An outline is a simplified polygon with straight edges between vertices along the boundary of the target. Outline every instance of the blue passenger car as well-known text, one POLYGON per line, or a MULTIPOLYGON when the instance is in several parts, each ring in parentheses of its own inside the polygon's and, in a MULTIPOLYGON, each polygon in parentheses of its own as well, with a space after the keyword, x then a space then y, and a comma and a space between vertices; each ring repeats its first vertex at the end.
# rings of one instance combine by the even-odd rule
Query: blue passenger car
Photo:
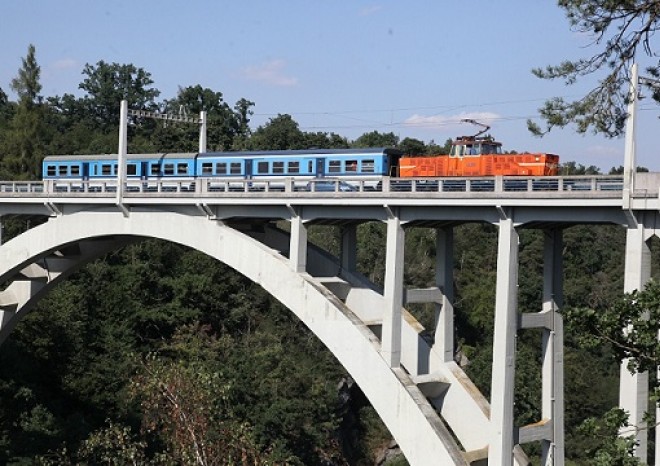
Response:
MULTIPOLYGON (((59 179, 89 181, 87 180, 105 180, 116 179, 118 172, 117 154, 106 154, 104 155, 76 155, 48 156, 44 158, 42 166, 43 179, 59 179)), ((168 154, 129 154, 126 158, 126 173, 127 179, 154 179, 189 178, 195 176, 195 160, 197 153, 168 154)))
POLYGON ((402 153, 396 150, 385 148, 367 149, 324 149, 232 152, 212 152, 200 154, 197 158, 197 175, 203 177, 241 177, 257 180, 261 178, 291 177, 303 179, 319 178, 329 176, 344 176, 358 179, 378 177, 391 174, 391 169, 397 166, 402 153))
MULTIPOLYGON (((185 184, 189 190, 194 188, 196 180, 201 178, 210 183, 216 181, 251 187, 265 185, 267 179, 269 186, 276 186, 278 182, 284 187, 284 178, 293 180, 295 187, 304 187, 309 180, 324 178, 363 182, 377 180, 382 176, 395 175, 401 152, 393 149, 383 148, 367 149, 325 149, 265 151, 189 153, 129 154, 126 158, 126 178, 128 182, 141 181, 137 186, 150 188, 176 185, 179 189, 185 184)), ((78 182, 80 187, 97 185, 117 179, 118 169, 117 154, 99 155, 77 155, 49 156, 43 159, 43 180, 78 182)))

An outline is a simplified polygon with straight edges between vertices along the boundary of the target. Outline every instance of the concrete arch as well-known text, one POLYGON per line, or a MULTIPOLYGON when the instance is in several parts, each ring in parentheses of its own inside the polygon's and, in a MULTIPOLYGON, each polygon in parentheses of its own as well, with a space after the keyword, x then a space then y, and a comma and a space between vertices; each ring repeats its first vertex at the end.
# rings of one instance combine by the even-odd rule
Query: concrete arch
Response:
POLYGON ((261 286, 298 316, 335 356, 357 382, 385 423, 412 465, 443 464, 468 464, 453 438, 422 393, 403 369, 391 369, 379 353, 380 342, 362 321, 338 298, 311 276, 294 272, 285 257, 245 234, 204 216, 195 216, 163 211, 137 211, 125 216, 115 211, 98 210, 81 212, 55 217, 0 246, 0 281, 12 283, 0 295, 1 322, 0 338, 5 338, 20 319, 52 286, 85 263, 136 238, 153 237, 181 244, 198 250, 225 263, 261 286))

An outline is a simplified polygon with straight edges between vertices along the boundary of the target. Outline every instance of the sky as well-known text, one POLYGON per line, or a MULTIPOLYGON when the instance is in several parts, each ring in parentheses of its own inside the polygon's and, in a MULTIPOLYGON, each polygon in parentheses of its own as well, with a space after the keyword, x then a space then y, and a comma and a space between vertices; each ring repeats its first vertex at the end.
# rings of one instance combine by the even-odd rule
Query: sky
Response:
MULTIPOLYGON (((577 134, 573 127, 554 131, 540 139, 528 133, 526 122, 530 117, 542 125, 537 112, 545 100, 557 96, 570 100, 580 97, 596 83, 594 79, 571 86, 534 77, 530 70, 593 54, 589 36, 572 31, 564 14, 555 1, 543 0, 410 0, 339 1, 325 0, 192 0, 185 2, 170 0, 3 0, 0 5, 0 87, 14 100, 9 84, 18 72, 29 45, 34 44, 41 71, 42 95, 83 94, 78 88, 85 64, 107 63, 132 64, 149 72, 162 99, 175 98, 178 88, 199 85, 221 93, 231 106, 242 97, 255 102, 251 125, 254 130, 279 114, 290 114, 303 131, 334 132, 351 139, 375 130, 442 144, 449 138, 478 132, 478 128, 459 121, 468 117, 491 125, 490 133, 508 150, 556 153, 562 160, 597 166, 606 172, 613 166, 623 165, 624 140, 577 134)), ((637 164, 660 172, 660 158, 653 136, 658 133, 660 108, 644 100, 637 118, 637 164)))

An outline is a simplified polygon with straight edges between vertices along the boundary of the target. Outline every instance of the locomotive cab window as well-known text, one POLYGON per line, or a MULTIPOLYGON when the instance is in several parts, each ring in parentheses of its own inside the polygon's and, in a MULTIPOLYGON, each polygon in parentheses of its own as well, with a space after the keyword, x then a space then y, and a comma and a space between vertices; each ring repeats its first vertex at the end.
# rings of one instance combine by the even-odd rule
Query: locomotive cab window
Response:
POLYGON ((241 169, 241 163, 239 162, 234 162, 230 164, 230 174, 235 175, 240 175, 242 170, 241 169))

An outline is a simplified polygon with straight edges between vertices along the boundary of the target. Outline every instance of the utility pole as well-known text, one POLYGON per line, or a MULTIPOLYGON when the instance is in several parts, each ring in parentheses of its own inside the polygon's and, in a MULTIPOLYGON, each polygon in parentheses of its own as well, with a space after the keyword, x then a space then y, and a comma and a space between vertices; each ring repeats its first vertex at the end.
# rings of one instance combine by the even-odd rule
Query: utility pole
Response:
POLYGON ((198 124, 200 128, 199 140, 199 144, 198 148, 200 153, 206 152, 207 146, 207 111, 201 111, 199 118, 193 118, 182 115, 165 114, 141 110, 132 110, 128 109, 127 100, 122 100, 120 106, 119 144, 118 149, 117 188, 116 201, 117 205, 123 208, 123 198, 126 181, 127 136, 128 116, 157 119, 168 122, 189 123, 198 124))

